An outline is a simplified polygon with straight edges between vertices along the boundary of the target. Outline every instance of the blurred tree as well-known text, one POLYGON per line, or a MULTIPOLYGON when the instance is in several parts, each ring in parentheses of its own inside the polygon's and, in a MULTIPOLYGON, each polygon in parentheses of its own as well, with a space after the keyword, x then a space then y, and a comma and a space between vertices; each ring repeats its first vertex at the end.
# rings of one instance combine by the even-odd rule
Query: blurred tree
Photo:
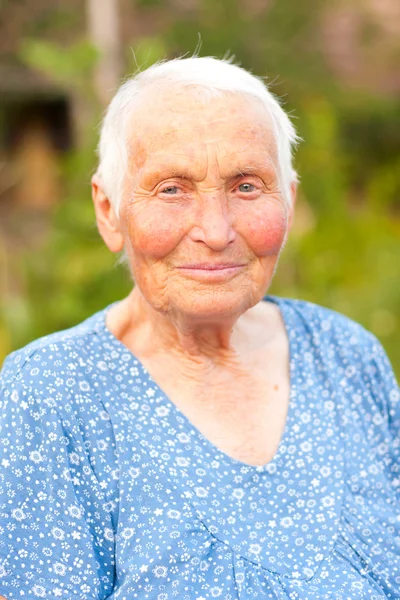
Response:
POLYGON ((103 0, 99 2, 96 0, 86 0, 86 7, 89 39, 93 45, 98 50, 99 56, 98 61, 94 67, 93 80, 93 85, 95 89, 98 100, 103 105, 107 105, 118 87, 122 71, 120 42, 119 19, 119 8, 117 0, 103 0))

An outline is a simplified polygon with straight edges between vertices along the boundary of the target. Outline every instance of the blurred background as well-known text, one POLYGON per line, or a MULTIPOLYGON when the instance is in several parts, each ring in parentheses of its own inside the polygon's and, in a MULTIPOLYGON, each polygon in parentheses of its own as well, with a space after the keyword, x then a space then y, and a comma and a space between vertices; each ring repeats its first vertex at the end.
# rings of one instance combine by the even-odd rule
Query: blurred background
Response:
POLYGON ((222 58, 228 52, 255 74, 266 78, 271 90, 281 98, 303 140, 294 160, 301 179, 296 217, 290 240, 284 252, 270 293, 310 300, 341 312, 362 323, 381 339, 399 376, 400 365, 400 2, 394 0, 159 0, 0 0, 0 364, 7 353, 44 334, 74 325, 97 310, 129 293, 130 277, 101 243, 94 222, 89 182, 96 163, 95 149, 99 124, 105 107, 124 77, 161 59, 195 52, 222 58))

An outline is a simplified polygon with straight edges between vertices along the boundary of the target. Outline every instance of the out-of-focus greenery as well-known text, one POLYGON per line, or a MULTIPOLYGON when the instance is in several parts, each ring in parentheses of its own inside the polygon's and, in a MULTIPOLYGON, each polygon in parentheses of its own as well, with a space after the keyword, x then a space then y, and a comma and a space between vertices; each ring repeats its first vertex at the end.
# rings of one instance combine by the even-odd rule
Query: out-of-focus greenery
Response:
MULTIPOLYGON (((298 205, 294 226, 271 289, 271 293, 307 299, 339 311, 362 323, 381 339, 398 374, 400 370, 400 286, 398 280, 400 260, 400 158, 399 154, 400 106, 394 99, 344 87, 329 73, 318 45, 318 20, 324 0, 314 0, 302 3, 291 0, 276 1, 267 12, 240 12, 245 3, 238 0, 201 0, 199 9, 185 12, 164 35, 135 41, 136 62, 145 67, 157 59, 194 51, 200 31, 202 42, 199 55, 223 56, 230 50, 244 66, 260 76, 268 75, 272 91, 284 98, 284 107, 291 113, 302 140, 295 161, 300 177, 298 205)), ((25 287, 21 295, 4 299, 0 315, 0 356, 36 337, 74 324, 127 293, 131 285, 129 274, 104 247, 96 231, 90 197, 89 179, 95 165, 94 136, 87 134, 87 144, 67 157, 64 166, 65 197, 52 216, 52 228, 38 251, 16 258, 12 268, 17 269, 25 287)), ((59 54, 48 45, 36 52, 42 67, 50 68, 59 54)), ((78 49, 63 66, 66 74, 81 73, 79 55, 78 49)), ((155 2, 140 1, 145 10, 151 10, 155 2)), ((86 61, 90 55, 86 46, 81 46, 86 61)))

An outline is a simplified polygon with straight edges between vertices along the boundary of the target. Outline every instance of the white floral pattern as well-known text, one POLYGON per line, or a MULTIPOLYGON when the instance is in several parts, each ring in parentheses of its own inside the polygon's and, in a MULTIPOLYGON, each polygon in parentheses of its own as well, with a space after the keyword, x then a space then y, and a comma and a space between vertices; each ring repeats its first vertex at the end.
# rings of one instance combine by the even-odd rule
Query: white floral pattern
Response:
POLYGON ((357 324, 333 312, 306 302, 268 297, 280 307, 289 336, 291 361, 291 399, 283 437, 273 460, 261 467, 249 466, 226 456, 199 433, 158 387, 140 363, 105 327, 105 309, 71 330, 42 338, 9 356, 2 372, 0 391, 1 428, 0 473, 0 592, 9 600, 27 598, 150 600, 245 600, 369 600, 400 599, 400 393, 384 351, 377 340, 357 324))

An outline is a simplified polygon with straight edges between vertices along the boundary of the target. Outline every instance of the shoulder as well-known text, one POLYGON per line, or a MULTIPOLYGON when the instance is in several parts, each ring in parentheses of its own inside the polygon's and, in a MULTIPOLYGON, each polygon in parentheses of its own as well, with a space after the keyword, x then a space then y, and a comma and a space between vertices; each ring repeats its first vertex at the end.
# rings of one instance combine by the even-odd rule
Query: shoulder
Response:
POLYGON ((91 460, 91 468, 101 473, 101 463, 114 465, 114 437, 112 424, 105 401, 110 385, 100 337, 106 332, 104 321, 106 308, 73 328, 44 337, 13 353, 6 360, 0 375, 0 432, 8 437, 11 444, 15 445, 18 435, 24 436, 26 432, 38 438, 37 444, 55 433, 91 460), (105 439, 104 450, 93 457, 90 448, 97 448, 98 442, 105 439), (15 423, 20 427, 15 429, 15 423))
POLYGON ((364 351, 368 350, 375 352, 381 345, 377 338, 360 324, 348 317, 334 310, 308 301, 295 299, 284 298, 280 298, 276 300, 281 309, 290 312, 295 321, 300 322, 308 332, 314 341, 329 345, 334 344, 336 348, 342 349, 346 353, 356 352, 362 349, 364 359, 366 356, 364 351))
POLYGON ((296 340, 296 347, 303 352, 308 351, 323 366, 333 379, 338 380, 343 390, 358 387, 376 398, 381 398, 382 402, 390 401, 398 404, 400 400, 398 385, 391 364, 381 343, 374 335, 357 322, 333 310, 306 301, 287 299, 276 299, 282 311, 287 316, 289 332, 296 340))
POLYGON ((355 377, 361 377, 368 386, 373 383, 379 384, 384 380, 390 381, 392 386, 397 385, 390 362, 380 341, 369 331, 360 324, 346 316, 328 308, 307 301, 284 298, 274 299, 280 307, 286 321, 289 337, 292 336, 299 351, 307 351, 312 350, 313 355, 318 357, 335 376, 341 377, 347 373, 355 377))
POLYGON ((95 352, 94 347, 97 333, 104 327, 104 317, 107 309, 104 309, 72 328, 54 333, 35 340, 24 347, 12 353, 6 358, 0 374, 0 387, 9 384, 17 379, 28 384, 29 374, 32 378, 32 383, 38 383, 47 369, 55 370, 62 372, 67 368, 76 369, 78 365, 83 365, 84 359, 90 357, 95 352))
POLYGON ((100 385, 107 386, 102 380, 107 370, 103 358, 101 334, 105 332, 104 317, 106 308, 71 329, 55 333, 35 341, 8 356, 0 374, 0 409, 2 414, 19 412, 22 418, 30 418, 30 414, 52 415, 52 419, 59 419, 80 435, 85 423, 93 414, 97 415, 104 411, 100 392, 100 385))
POLYGON ((349 423, 361 416, 363 423, 366 418, 376 424, 371 430, 371 435, 381 435, 383 431, 396 438, 400 429, 400 391, 391 364, 381 343, 374 335, 358 323, 347 317, 332 310, 309 302, 289 299, 276 299, 287 320, 289 338, 291 335, 298 359, 307 365, 307 372, 314 368, 314 377, 324 377, 331 390, 331 397, 336 399, 337 404, 346 405, 350 410, 349 423))

